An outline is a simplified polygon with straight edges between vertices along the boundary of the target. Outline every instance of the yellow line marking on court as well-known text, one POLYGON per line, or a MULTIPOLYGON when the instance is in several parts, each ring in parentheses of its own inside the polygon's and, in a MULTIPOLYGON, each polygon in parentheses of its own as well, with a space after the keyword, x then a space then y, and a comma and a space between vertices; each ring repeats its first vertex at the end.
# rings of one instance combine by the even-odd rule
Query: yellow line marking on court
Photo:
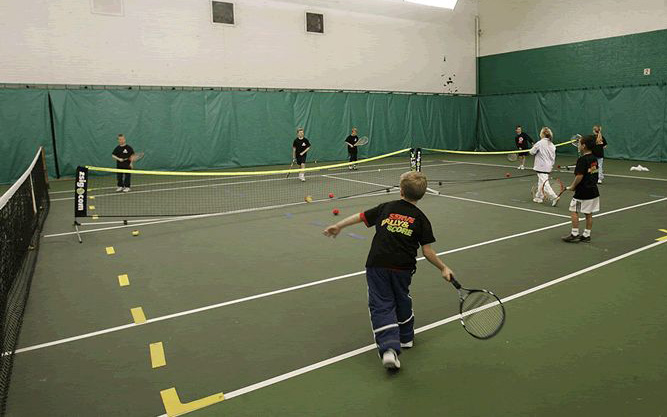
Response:
POLYGON ((95 199, 95 196, 89 196, 88 199, 95 199))
POLYGON ((129 278, 127 274, 121 274, 123 275, 118 275, 118 279, 120 287, 125 286, 129 286, 130 284, 129 282, 129 278))
POLYGON ((182 415, 220 402, 224 400, 224 393, 219 393, 197 400, 187 403, 182 403, 175 388, 170 388, 160 392, 166 412, 169 417, 182 415))
POLYGON ((99 216, 98 215, 94 215, 93 214, 92 219, 95 220, 99 219, 99 216))
POLYGON ((162 341, 156 343, 152 343, 149 345, 150 351, 152 368, 158 368, 156 367, 166 366, 166 360, 162 341))
POLYGON ((140 307, 136 307, 131 309, 131 313, 135 324, 142 324, 146 322, 147 321, 144 313, 142 308, 140 307))
POLYGON ((115 251, 113 247, 111 245, 110 247, 106 247, 106 251, 107 255, 111 255, 115 254, 115 251))
POLYGON ((95 210, 95 206, 93 205, 89 205, 89 210, 95 210))
MULTIPOLYGON (((667 236, 665 236, 655 239, 657 241, 662 241, 667 240, 667 236)), ((657 229, 660 231, 664 233, 667 233, 667 229, 657 229)))

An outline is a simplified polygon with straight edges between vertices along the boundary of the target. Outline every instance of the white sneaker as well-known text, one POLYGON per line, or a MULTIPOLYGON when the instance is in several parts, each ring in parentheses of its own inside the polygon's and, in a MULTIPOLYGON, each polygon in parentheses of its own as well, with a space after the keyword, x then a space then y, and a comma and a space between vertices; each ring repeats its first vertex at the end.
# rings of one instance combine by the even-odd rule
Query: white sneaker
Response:
POLYGON ((130 191, 130 188, 128 187, 126 187, 121 190, 126 193, 130 191))
POLYGON ((116 192, 120 192, 123 191, 124 187, 117 187, 116 190, 116 192))
POLYGON ((552 200, 551 206, 554 207, 556 207, 558 202, 560 198, 561 197, 556 197, 556 198, 552 200))
POLYGON ((533 202, 538 203, 543 203, 543 199, 535 198, 534 197, 533 202))
POLYGON ((382 357, 382 362, 383 366, 387 369, 400 369, 400 362, 396 353, 393 349, 389 349, 385 351, 382 357))
POLYGON ((602 180, 600 178, 597 182, 598 184, 602 184, 602 180))
POLYGON ((299 180, 303 182, 305 182, 305 180, 306 182, 305 177, 299 177, 299 180))
POLYGON ((401 342, 400 345, 401 348, 408 348, 408 349, 413 347, 413 345, 414 341, 410 341, 405 343, 401 342))
POLYGON ((522 165, 518 168, 521 170, 524 170, 525 169, 524 165, 522 165))

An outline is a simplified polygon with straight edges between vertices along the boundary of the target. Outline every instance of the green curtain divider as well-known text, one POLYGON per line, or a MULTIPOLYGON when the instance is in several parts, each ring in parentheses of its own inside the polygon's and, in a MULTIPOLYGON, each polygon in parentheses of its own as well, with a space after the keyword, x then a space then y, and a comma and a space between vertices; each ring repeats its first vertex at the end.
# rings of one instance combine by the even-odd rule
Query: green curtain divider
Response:
POLYGON ((4 163, 0 165, 0 183, 11 183, 20 177, 33 159, 40 145, 45 148, 46 157, 49 175, 55 176, 55 168, 48 105, 48 91, 35 89, 26 90, 4 89, 0 91, 0 153, 3 157, 4 163))
POLYGON ((111 156, 118 133, 124 133, 133 149, 147 153, 141 163, 142 169, 167 169, 190 170, 242 166, 289 164, 291 157, 291 145, 298 127, 303 127, 313 147, 308 160, 329 161, 346 159, 347 151, 343 142, 353 125, 371 139, 370 144, 360 150, 360 157, 380 154, 412 146, 464 149, 475 148, 476 98, 442 96, 327 92, 156 91, 136 90, 53 90, 52 94, 58 155, 62 175, 72 175, 77 165, 115 166, 111 156))
MULTIPOLYGON (((517 124, 524 126, 524 130, 536 140, 539 136, 539 131, 542 126, 552 127, 557 142, 569 139, 572 134, 591 134, 593 124, 600 123, 603 127, 603 133, 609 142, 605 156, 612 158, 652 161, 667 161, 667 98, 666 87, 657 85, 623 88, 611 88, 588 90, 500 95, 477 97, 480 101, 479 136, 479 147, 484 150, 502 150, 514 148, 514 129, 517 124)), ((576 154, 574 149, 562 148, 559 152, 576 154)))

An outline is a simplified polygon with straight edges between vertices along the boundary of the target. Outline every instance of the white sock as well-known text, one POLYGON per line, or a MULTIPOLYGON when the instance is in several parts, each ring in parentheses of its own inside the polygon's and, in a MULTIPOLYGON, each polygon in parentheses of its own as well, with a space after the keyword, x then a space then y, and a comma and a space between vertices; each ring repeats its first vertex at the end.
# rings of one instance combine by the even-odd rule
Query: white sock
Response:
POLYGON ((589 229, 585 229, 583 232, 583 236, 586 237, 590 237, 591 233, 591 230, 589 229))
POLYGON ((577 228, 572 228, 571 233, 574 236, 578 236, 579 234, 579 229, 577 228))

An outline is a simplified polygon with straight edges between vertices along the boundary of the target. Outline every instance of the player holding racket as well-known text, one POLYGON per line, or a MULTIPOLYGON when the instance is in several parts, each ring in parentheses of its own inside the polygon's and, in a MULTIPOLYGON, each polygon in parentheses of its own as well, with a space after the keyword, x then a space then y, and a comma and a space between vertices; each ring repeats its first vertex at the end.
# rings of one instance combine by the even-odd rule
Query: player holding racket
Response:
MULTIPOLYGON (((305 168, 306 157, 311 145, 307 138, 304 137, 304 128, 297 128, 297 138, 293 142, 293 148, 292 157, 295 162, 303 169, 305 168)), ((302 182, 305 181, 305 174, 303 171, 299 173, 299 178, 302 182)))
POLYGON ((535 156, 533 170, 537 173, 538 181, 536 194, 533 201, 541 204, 546 196, 552 201, 552 206, 556 206, 559 197, 554 191, 548 182, 551 171, 555 162, 556 154, 556 147, 552 142, 553 134, 550 128, 544 126, 540 132, 540 139, 529 151, 530 154, 535 156))
POLYGON ((592 214, 599 211, 600 204, 599 191, 597 186, 598 178, 598 170, 597 159, 592 152, 596 144, 596 135, 588 135, 580 139, 579 145, 579 149, 582 156, 578 158, 575 170, 575 177, 571 185, 567 187, 567 190, 574 191, 574 196, 569 207, 572 225, 572 229, 570 234, 562 238, 563 241, 571 243, 586 242, 590 242, 591 238, 592 220, 592 214), (579 234, 579 217, 578 213, 583 213, 586 218, 586 226, 581 237, 579 234))
MULTIPOLYGON (((116 167, 119 169, 124 169, 128 170, 132 169, 131 162, 131 158, 134 153, 134 151, 132 147, 126 144, 126 139, 124 134, 118 134, 118 146, 112 151, 112 158, 116 160, 116 167)), ((117 173, 117 187, 116 192, 130 192, 131 174, 127 173, 117 173)))
MULTIPOLYGON (((345 140, 347 148, 349 158, 349 162, 356 162, 358 158, 358 151, 357 144, 359 140, 357 133, 357 128, 353 127, 349 136, 345 140)), ((347 167, 351 170, 356 169, 356 163, 347 167)))
POLYGON ((409 290, 411 280, 416 268, 417 249, 421 246, 423 254, 428 261, 441 271, 442 277, 448 281, 452 280, 453 273, 437 256, 430 245, 435 241, 430 222, 426 216, 416 205, 426 192, 427 186, 427 178, 422 172, 405 172, 400 178, 400 191, 401 199, 381 204, 364 212, 352 215, 333 225, 328 226, 322 233, 326 236, 336 237, 345 227, 362 222, 368 227, 375 227, 375 233, 366 263, 366 275, 368 287, 368 300, 374 336, 383 365, 387 369, 400 369, 400 362, 398 358, 402 348, 409 348, 413 346, 414 332, 414 316, 409 290))
POLYGON ((515 131, 516 132, 515 141, 518 150, 526 150, 526 152, 522 152, 518 153, 518 160, 520 161, 520 165, 516 168, 521 170, 525 169, 525 160, 528 153, 527 151, 532 147, 534 141, 529 135, 522 131, 522 126, 517 125, 515 131))

